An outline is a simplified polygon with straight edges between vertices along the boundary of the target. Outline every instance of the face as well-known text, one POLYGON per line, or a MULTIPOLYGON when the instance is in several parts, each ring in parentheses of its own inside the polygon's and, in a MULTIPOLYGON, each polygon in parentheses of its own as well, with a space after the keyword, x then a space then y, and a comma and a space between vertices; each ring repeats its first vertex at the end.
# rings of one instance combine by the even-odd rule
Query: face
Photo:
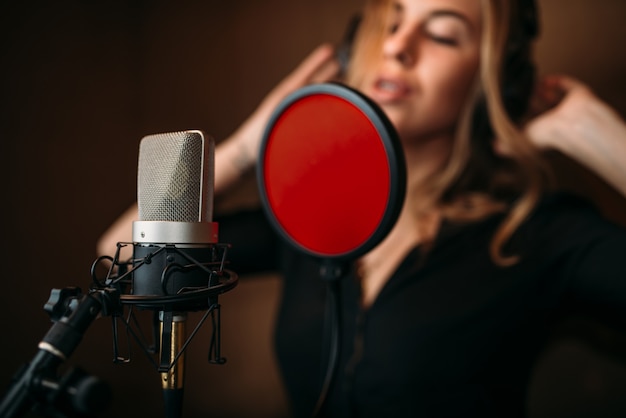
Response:
POLYGON ((390 19, 386 24, 386 33, 382 43, 382 49, 377 65, 364 76, 361 90, 381 106, 396 128, 404 142, 444 137, 451 139, 461 110, 474 80, 478 68, 481 30, 481 9, 479 0, 394 0, 390 19))

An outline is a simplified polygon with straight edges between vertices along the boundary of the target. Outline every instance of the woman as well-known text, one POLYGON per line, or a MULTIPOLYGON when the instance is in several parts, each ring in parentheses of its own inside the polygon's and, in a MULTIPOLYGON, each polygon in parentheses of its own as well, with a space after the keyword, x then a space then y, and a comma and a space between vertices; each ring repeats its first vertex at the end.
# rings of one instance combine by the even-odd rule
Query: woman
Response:
MULTIPOLYGON (((591 168, 626 195, 625 129, 623 121, 575 80, 559 76, 546 81, 540 90, 549 110, 527 121, 532 75, 529 50, 536 31, 533 4, 528 0, 372 0, 366 4, 346 82, 372 98, 385 111, 400 135, 407 163, 407 198, 395 227, 379 245, 356 262, 348 277, 340 282, 343 335, 336 376, 319 413, 325 417, 374 416, 481 417, 524 416, 525 391, 533 358, 541 344, 542 326, 565 297, 573 296, 589 305, 610 304, 623 314, 626 300, 626 262, 620 251, 626 247, 626 232, 603 220, 592 208, 577 199, 547 192, 549 174, 541 157, 541 148, 556 148, 591 168)), ((220 240, 233 244, 230 263, 237 273, 277 269, 284 277, 283 295, 276 328, 276 350, 295 416, 310 416, 318 405, 325 363, 324 324, 326 285, 319 280, 317 262, 281 243, 259 211, 248 211, 220 218, 220 240)), ((215 195, 227 191, 255 162, 262 131, 273 109, 284 96, 307 83, 332 79, 339 70, 331 48, 322 46, 268 96, 255 113, 216 150, 215 195)), ((137 209, 131 209, 103 238, 100 248, 105 253, 127 237, 137 209)))

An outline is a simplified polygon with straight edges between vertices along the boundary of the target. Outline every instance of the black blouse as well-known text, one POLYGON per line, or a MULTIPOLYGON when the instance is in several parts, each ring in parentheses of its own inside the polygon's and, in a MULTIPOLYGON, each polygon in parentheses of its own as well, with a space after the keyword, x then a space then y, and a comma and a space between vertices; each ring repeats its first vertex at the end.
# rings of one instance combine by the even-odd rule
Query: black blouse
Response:
MULTIPOLYGON (((339 361, 323 415, 331 417, 523 417, 529 375, 534 359, 542 345, 550 320, 567 300, 594 311, 609 307, 618 316, 626 319, 626 230, 605 220, 589 205, 576 197, 560 194, 547 197, 516 233, 506 250, 521 257, 511 268, 494 265, 488 253, 488 244, 503 218, 499 215, 471 224, 444 223, 436 240, 426 253, 419 245, 408 254, 368 309, 361 309, 359 284, 352 269, 339 283, 341 338, 339 361)), ((295 417, 310 417, 320 393, 329 353, 328 325, 325 321, 328 286, 319 276, 320 261, 299 252, 279 239, 261 211, 240 213, 219 219, 220 241, 232 244, 229 268, 240 274, 271 270, 280 272, 284 278, 281 302, 275 333, 277 355, 295 417)))

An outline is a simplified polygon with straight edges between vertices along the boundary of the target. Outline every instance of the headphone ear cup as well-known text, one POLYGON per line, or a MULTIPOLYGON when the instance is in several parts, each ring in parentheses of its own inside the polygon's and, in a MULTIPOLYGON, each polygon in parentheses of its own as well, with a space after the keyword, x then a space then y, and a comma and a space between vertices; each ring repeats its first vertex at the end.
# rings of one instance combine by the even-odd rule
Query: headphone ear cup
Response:
POLYGON ((504 70, 502 91, 504 106, 510 118, 514 121, 519 121, 526 113, 534 87, 536 76, 535 66, 531 60, 528 51, 516 51, 515 53, 507 57, 504 70))
POLYGON ((512 120, 518 121, 525 115, 534 87, 536 75, 536 68, 532 60, 531 51, 531 43, 538 35, 539 27, 535 0, 518 0, 517 5, 518 9, 512 24, 506 48, 503 73, 503 80, 502 91, 504 104, 507 111, 512 120))
POLYGON ((352 51, 353 42, 361 22, 362 18, 360 14, 354 14, 346 27, 343 38, 336 48, 336 57, 340 66, 340 76, 344 76, 346 74, 350 60, 352 51))
MULTIPOLYGON (((502 98, 505 109, 512 121, 520 122, 527 112, 531 95, 533 93, 536 75, 536 69, 531 56, 531 43, 537 37, 539 29, 535 0, 517 0, 518 13, 512 21, 511 30, 506 46, 501 90, 502 98)), ((474 107, 472 122, 472 137, 477 139, 481 138, 491 140, 494 135, 490 120, 485 97, 481 97, 474 107)))

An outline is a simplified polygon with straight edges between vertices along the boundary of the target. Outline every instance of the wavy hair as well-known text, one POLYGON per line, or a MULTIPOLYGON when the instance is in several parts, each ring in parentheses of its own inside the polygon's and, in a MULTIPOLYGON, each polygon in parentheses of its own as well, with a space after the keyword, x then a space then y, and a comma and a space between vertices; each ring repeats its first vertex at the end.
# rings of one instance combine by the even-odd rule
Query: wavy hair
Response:
MULTIPOLYGON (((420 191, 432 197, 447 219, 462 222, 477 221, 500 211, 504 216, 489 245, 489 253, 496 264, 503 266, 514 264, 519 260, 519 254, 506 254, 505 247, 511 237, 536 206, 542 194, 551 183, 551 175, 542 155, 520 129, 534 81, 534 70, 531 59, 533 34, 526 35, 530 0, 480 0, 483 14, 483 29, 481 37, 479 71, 460 115, 450 156, 442 169, 432 175, 420 191), (511 69, 511 62, 528 64, 529 68, 522 72, 511 69), (497 141, 499 149, 507 150, 504 155, 495 152, 494 146, 497 141)), ((385 25, 393 2, 385 0, 370 0, 366 4, 361 25, 355 39, 351 64, 348 69, 347 83, 358 86, 369 66, 379 59, 385 32, 385 25)))

